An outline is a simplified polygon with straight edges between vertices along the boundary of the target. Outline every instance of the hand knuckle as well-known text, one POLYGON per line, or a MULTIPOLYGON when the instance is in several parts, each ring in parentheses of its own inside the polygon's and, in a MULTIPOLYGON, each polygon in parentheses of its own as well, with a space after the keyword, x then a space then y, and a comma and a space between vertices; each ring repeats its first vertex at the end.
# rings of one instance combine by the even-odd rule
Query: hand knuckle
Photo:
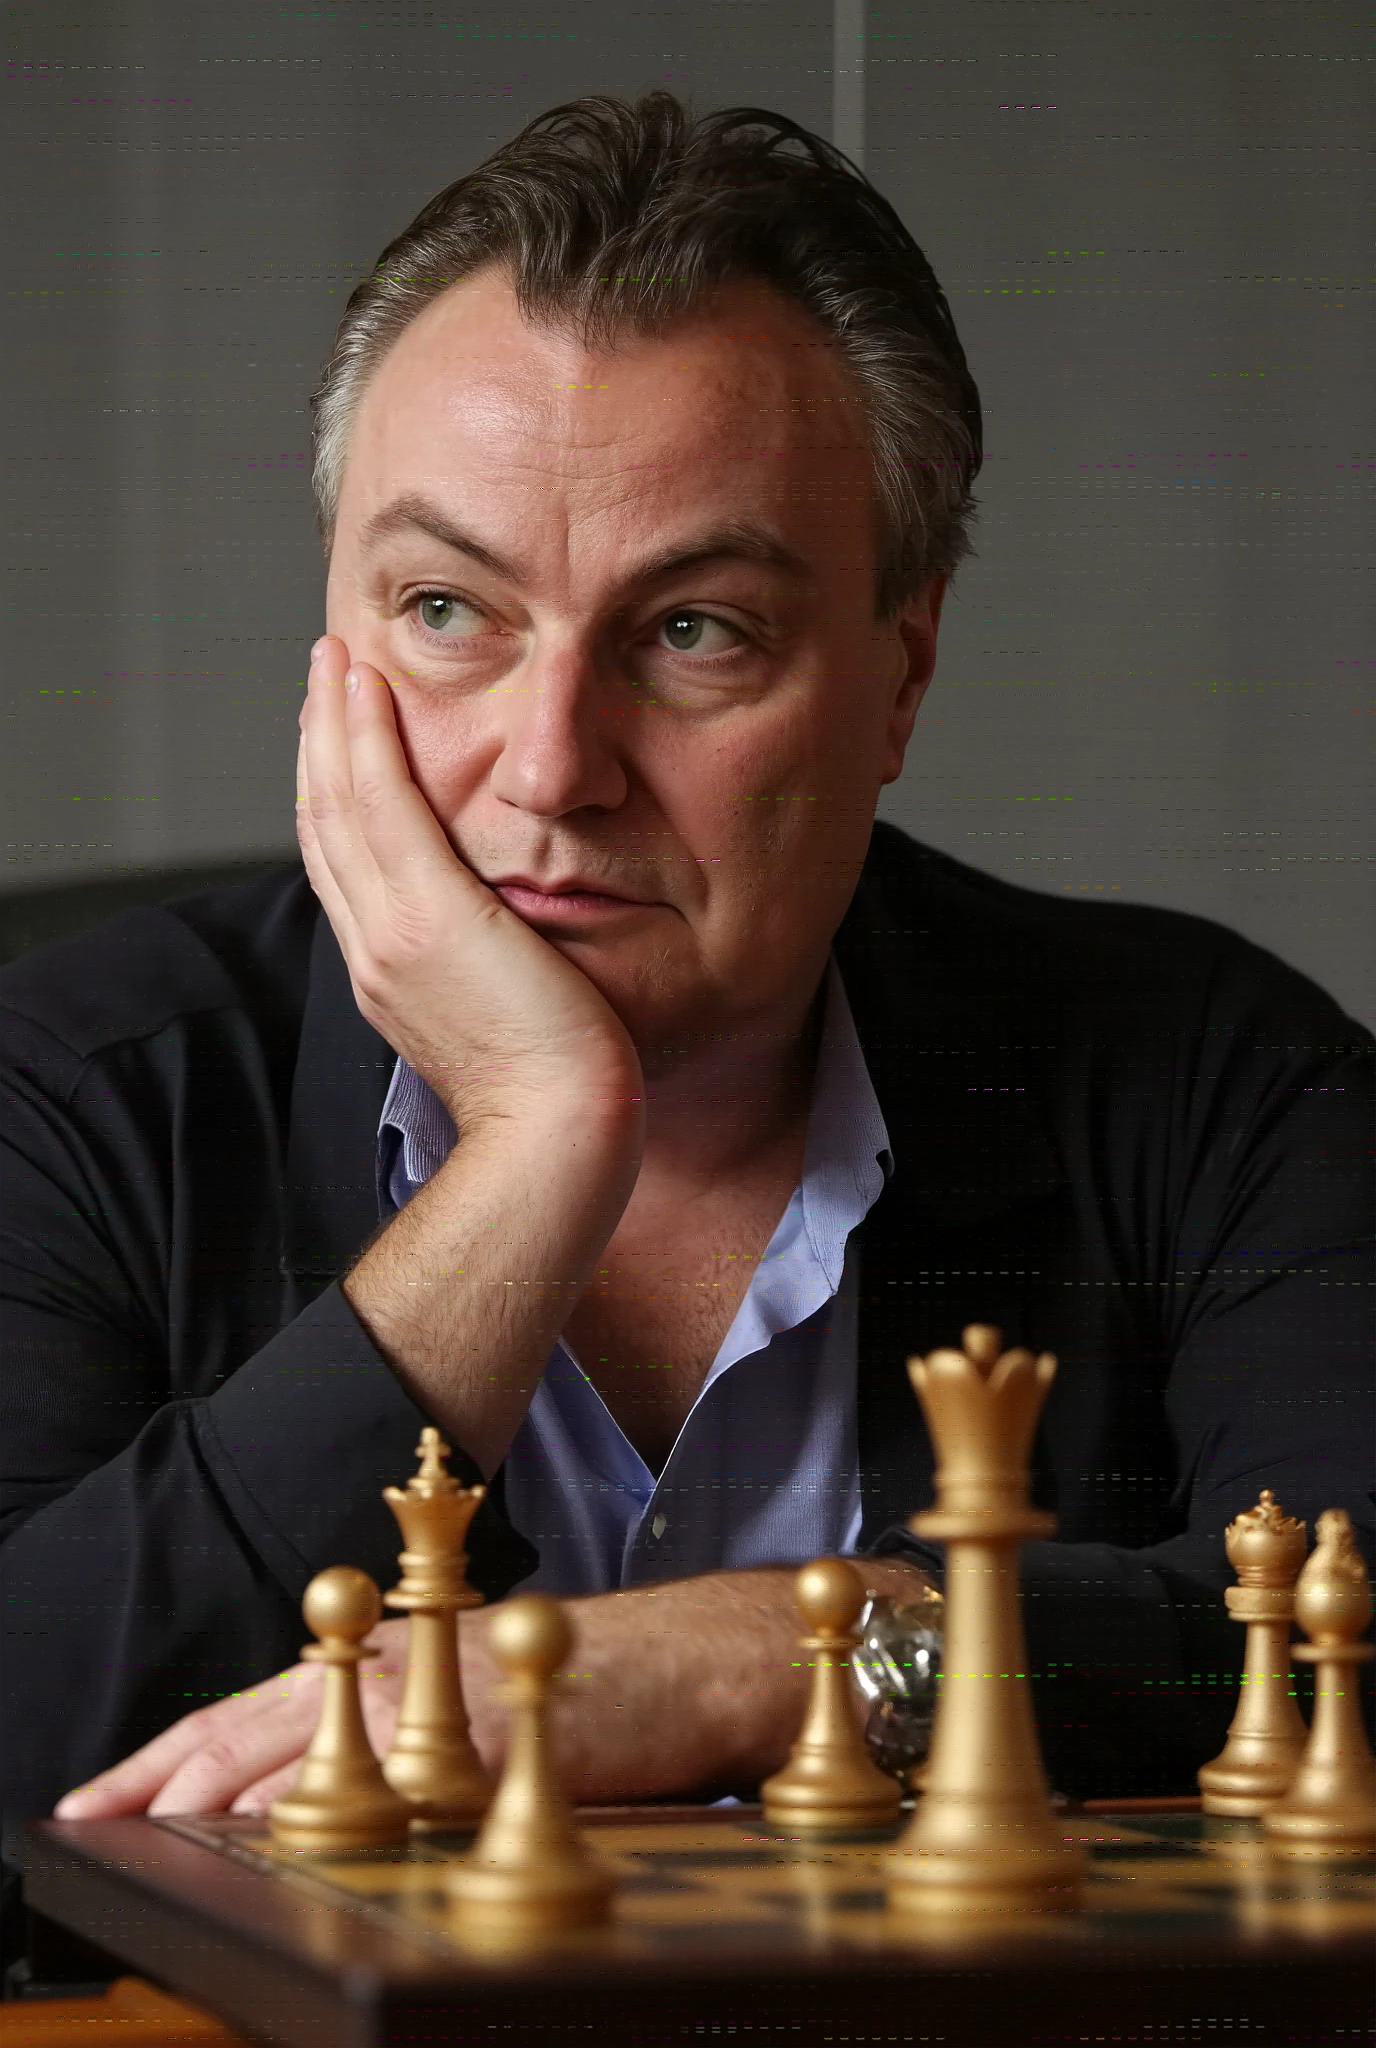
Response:
POLYGON ((376 1025, 376 1018, 385 1010, 386 996, 386 979, 370 964, 361 963, 350 967, 351 981, 358 1006, 368 1020, 376 1025))
POLYGON ((388 982, 408 973, 425 953, 425 941, 423 935, 412 931, 400 920, 390 920, 376 936, 369 948, 371 959, 378 974, 388 982))
POLYGON ((214 1738, 218 1731, 222 1717, 223 1701, 214 1701, 205 1706, 192 1710, 174 1726, 183 1736, 199 1744, 214 1738))
POLYGON ((195 1761, 206 1777, 218 1778, 232 1775, 242 1768, 243 1754, 241 1745, 227 1734, 221 1733, 205 1743, 197 1754, 195 1761))
POLYGON ((352 969, 356 982, 375 999, 384 991, 388 983, 393 964, 387 946, 367 938, 361 943, 352 969))
POLYGON ((345 807, 334 789, 312 787, 307 797, 307 806, 312 822, 326 822, 342 814, 345 807))
POLYGON ((356 779, 354 787, 354 800, 361 817, 366 821, 376 819, 385 810, 388 799, 388 791, 384 780, 375 773, 366 773, 356 779))

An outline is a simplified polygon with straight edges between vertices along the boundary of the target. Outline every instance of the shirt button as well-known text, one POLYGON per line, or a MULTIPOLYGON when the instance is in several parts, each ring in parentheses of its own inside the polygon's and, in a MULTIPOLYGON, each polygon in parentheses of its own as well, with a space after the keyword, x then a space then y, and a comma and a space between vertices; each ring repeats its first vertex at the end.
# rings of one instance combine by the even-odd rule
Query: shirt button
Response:
POLYGON ((661 1510, 656 1515, 651 1525, 651 1532, 657 1541, 662 1537, 667 1526, 667 1519, 661 1510))

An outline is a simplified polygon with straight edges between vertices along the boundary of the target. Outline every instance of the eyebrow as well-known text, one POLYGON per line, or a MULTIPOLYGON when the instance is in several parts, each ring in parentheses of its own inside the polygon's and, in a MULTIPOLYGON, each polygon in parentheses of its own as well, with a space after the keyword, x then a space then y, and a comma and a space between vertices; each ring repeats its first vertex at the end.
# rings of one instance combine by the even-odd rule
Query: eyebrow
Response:
MULTIPOLYGON (((767 529, 742 519, 728 518, 714 524, 691 541, 643 559, 625 578, 625 589, 637 589, 675 573, 719 561, 740 560, 772 570, 799 584, 813 584, 817 578, 811 564, 767 529)), ((511 563, 419 493, 404 493, 363 523, 360 536, 361 551, 368 556, 394 535, 413 529, 423 531, 450 549, 466 555, 502 579, 518 586, 524 581, 519 565, 511 563)))

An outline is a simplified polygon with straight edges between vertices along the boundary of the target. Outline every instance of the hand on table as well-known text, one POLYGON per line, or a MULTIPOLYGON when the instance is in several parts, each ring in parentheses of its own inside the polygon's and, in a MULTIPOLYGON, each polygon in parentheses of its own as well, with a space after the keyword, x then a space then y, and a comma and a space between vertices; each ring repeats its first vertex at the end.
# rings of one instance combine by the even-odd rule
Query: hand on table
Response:
MULTIPOLYGON (((55 1818, 80 1820, 146 1813, 152 1817, 223 1812, 260 1813, 292 1787, 319 1720, 324 1671, 319 1663, 300 1663, 257 1685, 189 1713, 114 1767, 65 1795, 55 1809, 55 1818)), ((553 1725, 560 1773, 578 1799, 598 1800, 617 1797, 624 1788, 623 1761, 597 1698, 590 1714, 580 1711, 587 1671, 567 1674, 565 1700, 556 1708, 553 1725)), ((486 1768, 496 1777, 505 1757, 505 1711, 495 1697, 503 1675, 485 1646, 493 1608, 462 1616, 459 1626, 461 1675, 473 1742, 486 1768)), ((397 1618, 378 1623, 367 1639, 382 1655, 361 1665, 360 1685, 365 1724, 376 1755, 384 1757, 394 1732, 405 1676, 408 1622, 397 1618)), ((598 1646, 616 1596, 569 1604, 594 1611, 574 1663, 600 1665, 598 1646)), ((624 1739, 624 1721, 617 1701, 615 1736, 624 1739)))
MULTIPOLYGON (((576 1803, 598 1803, 687 1792, 711 1776, 722 1749, 735 1750, 741 1717, 774 1727, 781 1715, 791 1740, 794 1692, 801 1712, 801 1675, 794 1664, 797 1627, 789 1573, 766 1571, 716 1575, 564 1602, 575 1629, 575 1644, 552 1719, 558 1773, 576 1803)), ((261 1684, 187 1715, 122 1762, 64 1798, 55 1811, 60 1820, 261 1810, 291 1786, 319 1719, 322 1667, 300 1663, 261 1684)), ((485 1766, 496 1776, 504 1760, 506 1714, 496 1695, 502 1675, 485 1644, 494 1606, 462 1615, 459 1626, 461 1674, 473 1741, 485 1766)), ((367 1638, 386 1654, 360 1668, 365 1724, 379 1757, 391 1742, 404 1680, 407 1621, 382 1621, 367 1638)))
MULTIPOLYGON (((564 1602, 575 1629, 575 1646, 560 1686, 552 1723, 559 1775, 575 1803, 591 1804, 690 1795, 707 1786, 750 1789, 783 1763, 800 1722, 809 1677, 798 1655, 792 1569, 762 1569, 712 1574, 564 1602)), ((58 1803, 56 1818, 82 1819, 139 1813, 259 1812, 290 1787, 319 1718, 321 1666, 300 1664, 255 1687, 186 1716, 137 1752, 58 1803)), ((475 1748, 494 1777, 504 1762, 506 1713, 496 1694, 502 1675, 486 1645, 494 1606, 463 1615, 459 1631, 463 1688, 475 1748)), ((382 1756, 392 1738, 403 1683, 408 1623, 403 1618, 380 1623, 368 1638, 386 1653, 361 1676, 365 1719, 374 1749, 382 1756)), ((923 1576, 899 1559, 864 1559, 865 1582, 873 1589, 912 1599, 923 1576)))
MULTIPOLYGON (((64 1796, 54 1811, 58 1819, 83 1819, 142 1813, 154 1816, 219 1812, 260 1813, 292 1787, 319 1720, 324 1666, 302 1662, 257 1685, 188 1714, 111 1769, 64 1796)), ((367 1639, 382 1655, 361 1665, 360 1683, 365 1724, 376 1755, 384 1757, 393 1737, 405 1676, 408 1621, 400 1618, 379 1622, 367 1639)), ((463 1619, 460 1631, 461 1671, 474 1742, 489 1771, 501 1768, 502 1716, 489 1697, 500 1674, 484 1650, 489 1610, 463 1619)))
MULTIPOLYGON (((105 1773, 66 1795, 54 1811, 58 1819, 87 1819, 145 1812, 153 1816, 231 1811, 258 1812, 292 1784, 319 1719, 324 1670, 320 1664, 299 1663, 260 1684, 191 1712, 105 1773)), ((365 1721, 374 1750, 381 1756, 392 1740, 405 1670, 407 1621, 399 1619, 381 1622, 368 1638, 384 1655, 362 1666, 361 1686, 365 1721)))

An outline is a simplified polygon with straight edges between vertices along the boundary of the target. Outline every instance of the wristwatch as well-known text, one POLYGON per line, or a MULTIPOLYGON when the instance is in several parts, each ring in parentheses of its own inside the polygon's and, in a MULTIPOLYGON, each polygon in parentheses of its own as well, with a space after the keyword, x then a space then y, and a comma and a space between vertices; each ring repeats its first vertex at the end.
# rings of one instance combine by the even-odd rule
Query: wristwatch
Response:
POLYGON ((943 1647, 944 1599, 934 1588, 925 1588, 919 1601, 903 1604, 883 1595, 870 1596, 858 1620, 860 1640, 852 1652, 852 1665, 862 1693, 871 1705, 864 1736, 871 1755, 880 1768, 898 1779, 910 1793, 929 1749, 943 1647))

